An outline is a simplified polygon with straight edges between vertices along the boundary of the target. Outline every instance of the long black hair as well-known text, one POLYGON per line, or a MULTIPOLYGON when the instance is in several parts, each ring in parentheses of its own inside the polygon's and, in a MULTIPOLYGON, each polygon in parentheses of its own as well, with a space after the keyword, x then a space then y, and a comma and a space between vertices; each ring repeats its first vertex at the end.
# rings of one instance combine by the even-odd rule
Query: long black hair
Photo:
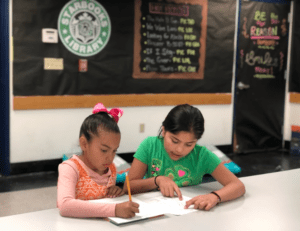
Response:
POLYGON ((102 129, 109 132, 119 133, 120 135, 120 131, 118 126, 114 119, 105 112, 98 112, 100 113, 93 114, 87 117, 83 122, 81 126, 80 131, 79 138, 83 135, 85 136, 88 142, 91 141, 93 135, 98 136, 98 128, 102 129))
MULTIPOLYGON (((170 133, 176 134, 182 131, 191 132, 193 132, 197 140, 201 138, 204 132, 204 118, 200 110, 188 104, 180 104, 182 105, 178 105, 171 110, 166 117, 162 124, 162 126, 164 126, 165 131, 172 132, 170 133)), ((160 128, 159 136, 161 136, 162 130, 162 128, 160 128)))

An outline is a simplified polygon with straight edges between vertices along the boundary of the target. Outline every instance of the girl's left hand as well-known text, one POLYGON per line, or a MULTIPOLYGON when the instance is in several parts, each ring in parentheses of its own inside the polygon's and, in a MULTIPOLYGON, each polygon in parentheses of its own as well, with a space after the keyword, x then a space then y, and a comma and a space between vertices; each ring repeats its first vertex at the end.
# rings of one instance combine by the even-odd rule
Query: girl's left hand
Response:
POLYGON ((207 194, 205 195, 200 195, 193 198, 186 202, 185 209, 189 208, 190 205, 194 204, 194 209, 205 210, 207 211, 214 207, 218 202, 218 197, 213 194, 207 194))
POLYGON ((113 185, 115 186, 110 186, 112 187, 108 188, 108 192, 107 197, 109 198, 113 198, 121 196, 125 193, 124 192, 120 187, 113 185))

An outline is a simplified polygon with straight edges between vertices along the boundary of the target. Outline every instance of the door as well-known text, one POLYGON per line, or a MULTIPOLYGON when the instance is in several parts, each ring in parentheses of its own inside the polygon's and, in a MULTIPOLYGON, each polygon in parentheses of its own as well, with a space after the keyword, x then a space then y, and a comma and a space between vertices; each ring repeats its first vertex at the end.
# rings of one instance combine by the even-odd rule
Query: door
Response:
POLYGON ((238 45, 238 61, 236 81, 235 99, 234 136, 234 152, 250 152, 271 149, 282 148, 283 130, 283 123, 285 92, 285 86, 286 82, 285 77, 288 37, 288 15, 290 8, 290 4, 270 3, 272 1, 263 2, 241 0, 240 13, 238 45))

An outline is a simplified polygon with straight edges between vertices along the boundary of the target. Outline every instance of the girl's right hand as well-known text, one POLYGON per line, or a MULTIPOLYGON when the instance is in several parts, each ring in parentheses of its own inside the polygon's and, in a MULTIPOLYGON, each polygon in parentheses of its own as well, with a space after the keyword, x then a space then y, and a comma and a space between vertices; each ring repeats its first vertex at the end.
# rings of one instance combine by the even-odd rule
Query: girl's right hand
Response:
POLYGON ((134 202, 128 201, 129 202, 125 202, 117 204, 115 210, 115 216, 117 217, 126 218, 130 218, 135 216, 135 213, 139 213, 139 204, 138 204, 134 202))
POLYGON ((179 188, 173 180, 168 177, 163 176, 159 176, 156 178, 156 182, 159 187, 159 189, 163 195, 163 196, 170 197, 174 197, 174 193, 175 191, 178 197, 180 201, 181 199, 182 201, 182 194, 179 188))

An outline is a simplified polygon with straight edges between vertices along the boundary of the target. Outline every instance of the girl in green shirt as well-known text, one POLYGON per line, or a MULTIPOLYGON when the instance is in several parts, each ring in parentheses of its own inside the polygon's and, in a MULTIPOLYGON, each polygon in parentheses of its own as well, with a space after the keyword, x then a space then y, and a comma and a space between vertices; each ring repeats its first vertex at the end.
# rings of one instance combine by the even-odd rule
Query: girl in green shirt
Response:
MULTIPOLYGON (((179 187, 200 184, 204 174, 211 174, 217 181, 223 185, 221 189, 205 195, 199 195, 186 202, 185 209, 192 205, 197 209, 208 210, 212 208, 218 203, 234 199, 242 196, 245 192, 244 184, 222 164, 218 157, 206 148, 198 145, 197 142, 201 137, 204 131, 204 119, 199 109, 187 104, 175 106, 169 113, 162 124, 159 136, 146 138, 140 145, 134 156, 134 159, 128 175, 130 180, 131 189, 133 193, 139 193, 153 190, 158 188, 164 196, 173 197, 177 194, 180 200, 182 200, 182 195, 179 187)), ((124 187, 125 192, 127 187, 124 187)))

